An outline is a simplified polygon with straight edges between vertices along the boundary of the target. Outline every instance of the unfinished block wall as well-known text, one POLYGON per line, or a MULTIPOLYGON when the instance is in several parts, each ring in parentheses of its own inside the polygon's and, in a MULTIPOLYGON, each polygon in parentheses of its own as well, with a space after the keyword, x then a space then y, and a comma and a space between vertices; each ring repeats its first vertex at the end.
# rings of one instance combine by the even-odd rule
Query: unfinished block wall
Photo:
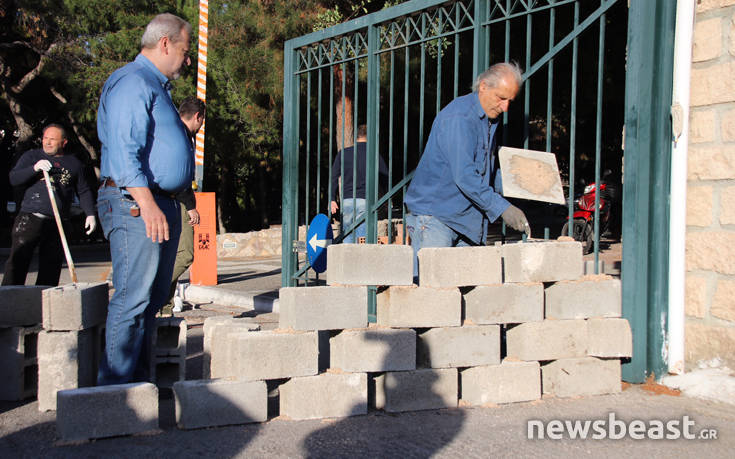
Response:
POLYGON ((731 350, 735 345, 735 240, 735 81, 732 77, 735 66, 735 0, 702 0, 697 2, 692 61, 687 195, 685 360, 688 368, 696 367, 699 361, 720 358, 732 368, 735 363, 731 350))
MULTIPOLYGON (((412 283, 413 256, 411 246, 343 244, 329 247, 327 287, 283 288, 280 292, 280 325, 276 331, 260 331, 239 319, 217 319, 205 324, 205 358, 210 360, 210 377, 223 379, 201 383, 187 382, 174 384, 180 428, 203 427, 201 423, 186 420, 213 418, 210 425, 221 425, 224 421, 207 414, 208 407, 190 402, 198 389, 202 397, 225 393, 242 409, 225 423, 255 422, 263 419, 267 398, 263 384, 278 385, 280 415, 293 419, 339 417, 364 414, 371 408, 394 412, 496 403, 524 402, 547 396, 567 397, 617 392, 621 390, 620 359, 632 355, 632 335, 627 321, 621 318, 620 280, 605 276, 583 276, 582 246, 576 242, 553 241, 511 244, 506 246, 423 249, 419 254, 420 287, 412 283), (376 324, 368 324, 367 310, 368 285, 379 285, 376 324), (236 396, 227 386, 235 381, 262 384, 248 389, 249 399, 236 396)), ((208 405, 215 406, 222 394, 208 405)))

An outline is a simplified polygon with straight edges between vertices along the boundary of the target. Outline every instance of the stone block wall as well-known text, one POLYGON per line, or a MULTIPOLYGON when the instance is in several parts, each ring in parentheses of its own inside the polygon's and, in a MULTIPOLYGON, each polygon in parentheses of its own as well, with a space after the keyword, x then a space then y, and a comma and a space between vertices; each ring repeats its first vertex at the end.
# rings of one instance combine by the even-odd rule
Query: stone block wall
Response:
POLYGON ((695 367, 698 361, 719 358, 731 367, 735 364, 735 357, 731 350, 735 345, 735 80, 732 76, 735 71, 735 0, 702 0, 697 2, 693 41, 687 191, 687 206, 685 328, 685 356, 687 368, 695 367))
MULTIPOLYGON (((621 391, 620 359, 631 355, 632 339, 628 322, 620 317, 620 283, 606 276, 582 276, 582 247, 578 242, 534 241, 490 250, 496 255, 489 257, 485 246, 459 249, 471 283, 460 274, 434 285, 406 286, 403 277, 412 273, 412 252, 407 247, 345 244, 331 247, 330 269, 337 274, 350 272, 326 287, 283 288, 281 294, 291 303, 277 330, 265 332, 234 324, 205 327, 204 340, 212 356, 208 374, 234 381, 258 381, 280 386, 280 416, 293 420, 360 415, 374 408, 394 412, 537 400, 544 396, 568 397, 621 391), (379 286, 377 324, 367 324, 365 285, 374 284, 380 278, 388 284, 379 286), (597 289, 603 292, 608 301, 573 301, 597 289), (478 279, 489 279, 487 285, 477 285, 478 279), (597 383, 584 384, 589 377, 597 383)), ((419 253, 419 262, 424 272, 440 271, 447 258, 419 253)), ((184 412, 189 402, 181 398, 176 407, 184 412)), ((251 416, 242 422, 258 422, 251 416)))

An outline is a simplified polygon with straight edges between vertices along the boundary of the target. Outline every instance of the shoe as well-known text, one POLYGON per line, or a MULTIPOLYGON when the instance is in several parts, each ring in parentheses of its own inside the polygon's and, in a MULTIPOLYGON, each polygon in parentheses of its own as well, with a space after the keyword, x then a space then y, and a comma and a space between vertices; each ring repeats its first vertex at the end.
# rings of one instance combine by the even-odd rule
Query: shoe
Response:
POLYGON ((173 307, 172 312, 177 313, 183 312, 182 311, 183 306, 183 302, 182 300, 179 296, 175 296, 173 299, 174 306, 173 307))

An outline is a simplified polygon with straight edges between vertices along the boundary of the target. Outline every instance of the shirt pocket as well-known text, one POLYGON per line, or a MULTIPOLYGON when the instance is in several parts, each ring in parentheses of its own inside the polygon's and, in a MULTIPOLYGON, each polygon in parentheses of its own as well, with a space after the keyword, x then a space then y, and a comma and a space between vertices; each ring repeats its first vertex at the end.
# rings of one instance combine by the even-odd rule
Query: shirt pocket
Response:
POLYGON ((474 166, 477 173, 482 176, 486 175, 487 163, 489 154, 488 153, 488 146, 486 142, 479 140, 476 145, 474 153, 474 166))

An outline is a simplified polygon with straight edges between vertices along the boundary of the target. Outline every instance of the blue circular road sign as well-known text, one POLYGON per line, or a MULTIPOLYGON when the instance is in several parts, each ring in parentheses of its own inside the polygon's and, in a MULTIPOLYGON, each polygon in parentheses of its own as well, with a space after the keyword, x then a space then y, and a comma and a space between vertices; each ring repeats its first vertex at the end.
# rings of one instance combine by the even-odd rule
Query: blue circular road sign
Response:
POLYGON ((323 214, 317 214, 311 222, 307 234, 306 246, 307 258, 313 270, 318 273, 322 273, 326 270, 327 258, 327 246, 332 243, 333 235, 332 227, 327 216, 323 214))

